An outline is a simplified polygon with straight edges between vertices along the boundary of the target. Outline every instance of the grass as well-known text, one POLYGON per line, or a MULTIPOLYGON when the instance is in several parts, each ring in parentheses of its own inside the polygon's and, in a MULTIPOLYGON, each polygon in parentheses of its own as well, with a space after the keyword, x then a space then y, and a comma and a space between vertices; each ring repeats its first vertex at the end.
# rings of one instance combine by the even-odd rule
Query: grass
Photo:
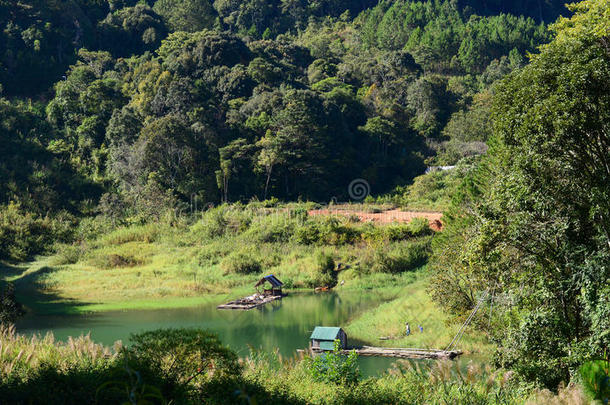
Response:
MULTIPOLYGON (((247 357, 240 360, 240 367, 218 371, 225 363, 218 361, 211 364, 207 374, 194 381, 188 377, 199 365, 192 362, 192 349, 187 338, 182 346, 173 341, 169 344, 184 356, 154 351, 154 363, 148 361, 149 351, 123 351, 118 343, 112 348, 97 344, 86 335, 63 342, 55 340, 52 334, 29 337, 17 334, 14 328, 0 325, 0 395, 10 403, 40 403, 51 399, 53 403, 116 403, 139 402, 145 398, 152 403, 204 403, 225 404, 229 403, 302 404, 435 404, 461 403, 478 404, 583 404, 591 402, 578 384, 559 389, 557 394, 520 385, 510 372, 472 364, 464 369, 455 362, 438 362, 423 364, 400 364, 383 376, 362 379, 351 384, 339 384, 321 381, 313 376, 308 362, 301 358, 282 359, 278 353, 253 352, 247 357)), ((171 331, 160 331, 161 340, 148 341, 148 347, 154 349, 168 345, 166 337, 171 331)), ((214 361, 225 352, 211 351, 214 361)), ((185 331, 176 331, 181 337, 185 331)))
MULTIPOLYGON (((394 347, 406 347, 440 349, 446 348, 458 331, 460 325, 449 321, 438 305, 433 302, 426 291, 429 277, 425 272, 420 272, 417 280, 403 287, 398 293, 395 299, 365 313, 360 317, 352 321, 345 329, 350 339, 355 339, 373 344, 377 346, 394 347), (405 336, 405 322, 409 322, 411 329, 410 337, 405 336), (399 337, 391 340, 379 340, 379 337, 399 337), (423 326, 423 333, 418 329, 418 325, 423 326)), ((466 353, 488 356, 494 347, 478 332, 467 330, 458 347, 466 353)))
POLYGON ((347 218, 305 218, 300 208, 257 210, 245 207, 231 206, 210 210, 194 223, 187 223, 183 218, 171 224, 163 223, 125 226, 100 236, 85 238, 71 245, 59 245, 56 254, 21 267, 8 278, 16 282, 18 296, 29 308, 45 313, 181 307, 248 294, 253 291, 253 284, 263 275, 272 273, 277 275, 288 289, 309 289, 330 283, 328 273, 321 269, 318 259, 321 255, 328 255, 345 270, 337 275, 344 289, 362 289, 403 285, 406 279, 399 276, 414 271, 425 257, 430 238, 428 230, 413 230, 401 225, 376 226, 354 222, 347 218), (399 256, 410 253, 418 260, 396 260, 399 256), (386 259, 382 267, 376 262, 386 259))

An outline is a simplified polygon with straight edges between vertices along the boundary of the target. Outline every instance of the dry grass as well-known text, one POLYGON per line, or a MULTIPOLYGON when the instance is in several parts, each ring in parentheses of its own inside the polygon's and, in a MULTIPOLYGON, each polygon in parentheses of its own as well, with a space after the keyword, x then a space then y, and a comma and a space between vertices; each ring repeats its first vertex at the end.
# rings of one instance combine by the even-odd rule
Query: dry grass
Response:
POLYGON ((57 342, 51 333, 44 336, 35 335, 30 337, 16 334, 14 326, 8 326, 0 324, 0 379, 5 380, 18 376, 22 378, 34 372, 43 364, 52 366, 58 370, 65 370, 71 367, 88 367, 92 365, 99 365, 115 357, 121 345, 120 341, 115 343, 114 350, 93 342, 88 334, 75 338, 70 337, 66 342, 57 342))
POLYGON ((527 401, 525 405, 585 405, 593 403, 585 394, 581 386, 575 384, 571 384, 567 386, 560 387, 556 394, 546 389, 544 390, 536 390, 527 401))

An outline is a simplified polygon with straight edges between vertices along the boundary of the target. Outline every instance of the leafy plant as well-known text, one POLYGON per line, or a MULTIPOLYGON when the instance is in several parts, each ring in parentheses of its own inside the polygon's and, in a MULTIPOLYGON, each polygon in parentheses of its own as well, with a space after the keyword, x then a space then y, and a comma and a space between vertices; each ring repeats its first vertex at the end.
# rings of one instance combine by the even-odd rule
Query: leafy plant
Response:
POLYGON ((593 398, 593 399, 601 401, 605 405, 609 403, 610 399, 610 356, 608 359, 604 360, 591 361, 584 364, 580 367, 579 371, 582 382, 585 389, 593 398))
POLYGON ((242 252, 238 252, 230 255, 225 258, 221 264, 226 274, 232 273, 239 274, 247 274, 260 273, 262 270, 262 266, 260 261, 254 257, 253 257, 252 253, 242 252))
POLYGON ((356 352, 352 351, 346 356, 341 353, 340 345, 340 341, 336 340, 334 344, 334 348, 332 352, 326 352, 311 358, 307 358, 307 362, 306 366, 314 380, 338 384, 347 384, 349 385, 358 383, 360 376, 360 372, 358 364, 358 356, 356 352))

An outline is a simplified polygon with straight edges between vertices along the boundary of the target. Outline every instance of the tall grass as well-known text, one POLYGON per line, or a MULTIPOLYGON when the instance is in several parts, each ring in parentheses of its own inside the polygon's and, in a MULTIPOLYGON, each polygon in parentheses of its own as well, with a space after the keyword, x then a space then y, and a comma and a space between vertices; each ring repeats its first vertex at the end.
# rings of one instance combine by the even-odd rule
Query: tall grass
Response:
POLYGON ((0 324, 0 380, 7 381, 15 378, 26 379, 35 373, 43 365, 47 367, 51 366, 58 370, 66 370, 72 368, 80 368, 101 367, 110 359, 115 358, 121 345, 118 341, 113 349, 93 342, 88 334, 74 338, 70 337, 66 342, 57 342, 51 333, 44 336, 35 335, 30 337, 17 334, 13 325, 0 324))
MULTIPOLYGON (((283 359, 277 355, 256 353, 244 361, 244 378, 254 386, 263 386, 269 392, 282 394, 289 398, 291 403, 324 404, 503 404, 522 404, 524 392, 512 381, 510 373, 473 366, 464 371, 456 363, 446 362, 433 363, 427 366, 416 363, 403 363, 379 378, 367 378, 352 386, 322 382, 312 376, 307 367, 308 363, 301 358, 283 359)), ((249 392, 245 389, 242 395, 252 402, 259 402, 262 398, 258 391, 249 392)))

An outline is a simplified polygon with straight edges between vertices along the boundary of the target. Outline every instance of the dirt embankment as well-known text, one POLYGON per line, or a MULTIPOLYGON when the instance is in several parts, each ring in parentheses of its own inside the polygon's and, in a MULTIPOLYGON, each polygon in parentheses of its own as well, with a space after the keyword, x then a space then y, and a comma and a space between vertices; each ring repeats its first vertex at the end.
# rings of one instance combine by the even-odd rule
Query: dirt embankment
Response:
POLYGON ((442 213, 438 212, 424 212, 393 210, 389 210, 377 213, 363 211, 359 211, 340 209, 319 209, 307 211, 309 216, 320 216, 337 215, 350 216, 355 215, 363 222, 373 222, 383 224, 396 222, 403 223, 407 223, 416 218, 425 218, 429 220, 430 226, 434 231, 441 231, 443 226, 441 221, 442 213))

